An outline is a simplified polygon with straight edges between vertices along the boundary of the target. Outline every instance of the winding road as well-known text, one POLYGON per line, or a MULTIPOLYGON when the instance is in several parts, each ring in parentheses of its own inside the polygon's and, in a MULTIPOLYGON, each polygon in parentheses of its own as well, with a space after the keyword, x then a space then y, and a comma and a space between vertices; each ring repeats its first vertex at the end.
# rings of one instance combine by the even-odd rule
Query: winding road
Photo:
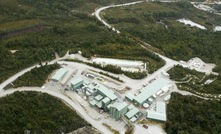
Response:
MULTIPOLYGON (((0 84, 0 97, 5 97, 3 96, 9 95, 15 92, 16 91, 35 91, 45 93, 47 93, 58 98, 62 100, 68 104, 73 108, 87 121, 100 131, 105 134, 111 134, 110 130, 109 130, 100 123, 99 123, 93 119, 87 114, 83 108, 77 105, 70 99, 66 96, 53 91, 44 89, 37 87, 24 87, 16 89, 4 90, 5 86, 11 83, 19 77, 32 69, 41 65, 37 64, 23 70, 12 76, 0 84)), ((162 59, 166 61, 166 62, 165 66, 164 66, 155 72, 145 78, 141 80, 134 80, 124 76, 120 75, 118 75, 120 79, 121 79, 125 82, 123 86, 128 86, 132 88, 132 90, 134 90, 143 85, 147 82, 157 77, 161 74, 162 71, 164 71, 168 70, 174 66, 180 64, 179 62, 166 57, 162 55, 158 54, 162 59)), ((120 33, 120 31, 116 29, 106 22, 100 16, 100 12, 109 8, 115 7, 126 6, 127 6, 144 2, 145 1, 135 1, 137 2, 132 2, 123 4, 113 5, 102 7, 98 9, 93 13, 97 19, 103 23, 106 26, 114 31, 118 33, 120 33)), ((81 68, 87 68, 92 69, 98 71, 107 72, 87 65, 73 62, 59 61, 63 59, 64 59, 68 56, 68 52, 64 57, 60 58, 56 58, 56 59, 46 63, 49 64, 55 64, 53 63, 57 62, 60 64, 66 63, 66 64, 80 67, 81 68)), ((194 95, 194 94, 183 91, 179 93, 181 93, 184 95, 194 95)), ((116 74, 108 73, 114 76, 116 76, 116 74)), ((44 61, 43 65, 46 64, 44 61)))

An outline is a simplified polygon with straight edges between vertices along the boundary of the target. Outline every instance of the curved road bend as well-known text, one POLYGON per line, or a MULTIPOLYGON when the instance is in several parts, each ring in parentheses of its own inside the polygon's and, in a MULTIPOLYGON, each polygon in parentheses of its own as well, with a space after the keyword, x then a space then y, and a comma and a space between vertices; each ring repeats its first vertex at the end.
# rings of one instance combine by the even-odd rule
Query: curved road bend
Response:
MULTIPOLYGON (((4 90, 4 87, 16 80, 19 76, 21 76, 32 69, 36 67, 40 67, 40 65, 38 64, 36 64, 32 66, 22 70, 22 71, 19 72, 15 74, 6 80, 4 82, 0 83, 0 92, 1 94, 4 90)), ((69 53, 69 50, 64 57, 54 59, 54 60, 47 62, 43 62, 42 65, 45 65, 47 63, 48 65, 53 64, 60 60, 65 59, 69 53)))
POLYGON ((132 2, 123 4, 113 5, 102 7, 98 9, 93 13, 92 14, 93 16, 94 14, 96 18, 100 21, 106 26, 114 31, 118 33, 121 33, 119 32, 121 31, 117 30, 105 21, 100 17, 100 12, 109 8, 116 7, 127 6, 136 4, 144 2, 145 1, 135 1, 137 2, 132 2))
POLYGON ((101 124, 103 123, 98 123, 98 121, 96 121, 89 116, 84 110, 83 108, 77 105, 70 99, 68 97, 53 91, 40 88, 41 87, 24 87, 20 88, 7 90, 4 92, 0 94, 0 97, 4 97, 4 96, 12 94, 17 91, 38 91, 36 92, 46 93, 53 96, 58 98, 62 100, 68 104, 73 108, 74 108, 79 115, 93 126, 103 133, 106 134, 112 134, 106 127, 101 124))

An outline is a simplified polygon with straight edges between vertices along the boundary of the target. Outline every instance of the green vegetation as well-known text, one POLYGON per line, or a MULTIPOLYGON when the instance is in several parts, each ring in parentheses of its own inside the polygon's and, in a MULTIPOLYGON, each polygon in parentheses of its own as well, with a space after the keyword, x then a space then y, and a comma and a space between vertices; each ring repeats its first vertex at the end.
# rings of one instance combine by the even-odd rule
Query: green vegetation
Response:
POLYGON ((84 62, 79 60, 67 59, 66 60, 66 61, 70 61, 77 62, 89 65, 90 66, 94 66, 92 67, 98 68, 105 71, 111 72, 117 74, 123 74, 132 79, 141 79, 147 76, 147 74, 144 70, 144 72, 135 72, 123 71, 120 67, 111 65, 102 66, 102 65, 94 63, 84 62))
POLYGON ((34 68, 28 72, 23 75, 19 77, 13 82, 14 88, 18 87, 27 86, 38 86, 38 87, 43 85, 47 79, 50 73, 51 75, 52 71, 59 68, 59 65, 57 64, 53 64, 51 65, 47 65, 34 68))
POLYGON ((138 44, 123 34, 117 34, 112 31, 99 22, 95 17, 91 15, 95 8, 105 5, 116 3, 122 3, 131 1, 133 0, 93 0, 89 1, 85 0, 66 0, 65 2, 62 0, 40 0, 36 1, 30 0, 9 0, 5 1, 0 1, 0 58, 0 82, 2 82, 9 77, 17 72, 34 64, 54 59, 56 52, 62 57, 69 49, 71 53, 75 53, 80 50, 82 51, 85 57, 90 57, 95 55, 107 57, 143 60, 149 63, 151 70, 152 70, 163 65, 163 61, 156 55, 144 49, 138 44), (13 54, 9 50, 19 50, 13 54))
POLYGON ((212 101, 204 100, 197 98, 193 96, 183 96, 177 93, 172 93, 172 95, 169 103, 167 106, 167 120, 165 125, 165 129, 168 134, 217 134, 221 132, 221 127, 220 129, 221 123, 221 113, 220 108, 221 110, 221 105, 220 101, 212 101))
POLYGON ((62 133, 62 132, 66 133, 77 129, 86 126, 90 126, 86 122, 71 109, 67 106, 60 100, 45 93, 31 92, 15 92, 14 94, 1 98, 0 99, 0 133, 14 133, 19 134, 31 132, 29 133, 62 133))
POLYGON ((213 9, 217 10, 217 12, 221 13, 221 5, 219 4, 214 4, 212 8, 215 8, 213 9))
POLYGON ((218 65, 215 70, 221 74, 221 58, 220 54, 221 48, 221 32, 213 32, 213 25, 220 25, 221 21, 221 16, 206 12, 196 9, 193 5, 186 1, 181 1, 179 2, 170 3, 150 2, 145 2, 141 4, 133 5, 125 7, 115 8, 111 8, 102 12, 103 19, 105 19, 120 31, 140 39, 163 51, 165 55, 172 58, 176 60, 188 60, 194 57, 200 57, 205 61, 214 63, 218 65), (198 28, 194 27, 186 26, 183 24, 176 21, 176 19, 186 18, 192 20, 192 21, 205 26, 208 30, 202 30, 198 28))
POLYGON ((178 88, 182 90, 186 90, 194 93, 198 92, 203 93, 217 94, 221 94, 221 77, 220 75, 216 76, 211 74, 209 75, 205 75, 204 73, 196 72, 198 71, 188 69, 181 66, 175 66, 175 67, 169 70, 168 73, 170 74, 170 78, 179 82, 177 83, 178 87, 178 88))
POLYGON ((99 74, 101 74, 111 78, 120 82, 124 82, 118 77, 115 77, 111 75, 110 75, 107 73, 99 72, 99 74))
POLYGON ((170 74, 170 78, 173 80, 179 81, 183 81, 188 80, 191 76, 195 76, 196 79, 201 80, 204 76, 206 74, 199 72, 198 72, 195 70, 191 70, 187 68, 185 68, 179 65, 178 65, 174 67, 169 70, 168 73, 170 74))

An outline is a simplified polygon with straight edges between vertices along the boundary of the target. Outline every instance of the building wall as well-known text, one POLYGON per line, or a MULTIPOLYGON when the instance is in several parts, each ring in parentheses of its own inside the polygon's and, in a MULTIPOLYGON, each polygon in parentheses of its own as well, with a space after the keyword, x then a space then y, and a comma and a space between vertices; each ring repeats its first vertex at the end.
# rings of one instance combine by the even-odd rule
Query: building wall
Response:
POLYGON ((83 81, 80 82, 75 84, 71 84, 71 87, 75 90, 80 87, 83 83, 83 81))

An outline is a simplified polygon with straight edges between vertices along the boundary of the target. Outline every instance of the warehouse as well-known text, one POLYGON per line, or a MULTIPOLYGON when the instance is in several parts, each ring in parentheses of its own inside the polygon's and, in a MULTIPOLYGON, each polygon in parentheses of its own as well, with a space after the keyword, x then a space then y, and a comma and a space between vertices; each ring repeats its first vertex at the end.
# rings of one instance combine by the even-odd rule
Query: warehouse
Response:
POLYGON ((135 96, 129 93, 124 97, 129 101, 132 102, 134 100, 135 96))
POLYGON ((58 82, 62 80, 62 79, 67 73, 68 72, 67 69, 61 68, 57 71, 56 72, 51 78, 51 80, 54 80, 52 81, 58 82))
POLYGON ((114 119, 119 120, 121 117, 123 115, 127 112, 128 108, 128 104, 125 102, 120 102, 122 103, 118 102, 113 103, 115 104, 111 104, 110 109, 110 113, 114 119))
POLYGON ((79 78, 73 79, 70 81, 72 89, 75 90, 79 88, 79 87, 83 85, 84 80, 82 78, 78 77, 79 78))
POLYGON ((137 117, 135 116, 141 112, 135 107, 133 108, 128 112, 124 115, 128 118, 126 119, 128 119, 132 122, 136 121, 137 117))
POLYGON ((140 106, 142 106, 145 101, 147 101, 149 97, 153 96, 154 95, 160 90, 164 87, 168 85, 169 83, 170 85, 170 82, 162 78, 160 78, 154 81, 146 87, 142 91, 141 93, 134 97, 134 103, 140 106))
POLYGON ((113 94, 115 93, 111 90, 110 90, 106 87, 100 84, 99 84, 97 88, 97 93, 102 95, 103 96, 110 98, 111 101, 113 101, 117 99, 117 96, 113 94))
POLYGON ((107 109, 107 107, 111 102, 111 100, 107 97, 105 97, 102 101, 102 108, 107 109))
POLYGON ((163 102, 157 102, 156 105, 156 111, 147 110, 147 119, 149 119, 161 121, 166 121, 166 104, 163 102))

